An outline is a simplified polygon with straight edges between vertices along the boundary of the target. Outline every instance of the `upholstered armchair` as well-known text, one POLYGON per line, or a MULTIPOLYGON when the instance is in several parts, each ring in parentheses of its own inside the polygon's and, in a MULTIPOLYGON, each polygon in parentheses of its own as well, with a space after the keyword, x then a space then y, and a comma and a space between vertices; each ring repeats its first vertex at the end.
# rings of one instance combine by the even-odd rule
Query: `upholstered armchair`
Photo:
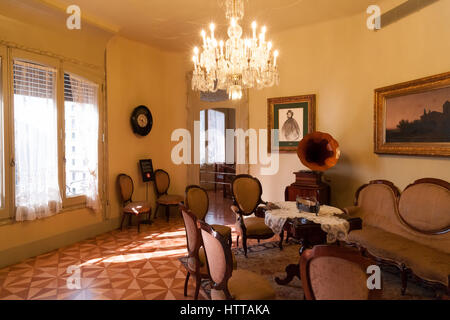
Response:
POLYGON ((211 300, 270 300, 275 299, 275 292, 268 280, 255 273, 245 270, 237 269, 233 271, 233 257, 231 249, 227 243, 227 239, 222 236, 209 225, 203 221, 199 221, 205 252, 208 272, 212 281, 211 300))
POLYGON ((134 185, 133 181, 131 177, 125 174, 119 174, 117 178, 117 184, 121 199, 123 208, 122 209, 123 214, 120 227, 122 229, 125 218, 128 216, 128 225, 131 225, 132 216, 136 216, 138 219, 138 233, 140 230, 140 225, 144 223, 151 224, 151 206, 146 202, 138 201, 140 202, 133 202, 132 198, 134 190, 134 185), (141 217, 143 215, 148 215, 148 220, 142 220, 141 217))
POLYGON ((169 195, 168 191, 170 184, 170 177, 168 173, 161 169, 159 169, 154 172, 155 191, 157 196, 156 203, 157 204, 155 212, 155 219, 158 212, 159 206, 165 207, 166 215, 166 219, 168 223, 170 214, 170 207, 177 207, 180 202, 183 201, 183 197, 179 195, 169 195))
POLYGON ((300 259, 300 273, 306 300, 357 300, 380 299, 381 295, 381 290, 377 289, 369 289, 367 285, 368 276, 367 271, 368 266, 377 264, 372 260, 365 257, 355 248, 343 247, 327 245, 318 245, 309 250, 304 251, 300 259))
MULTIPOLYGON (((204 221, 209 209, 209 199, 207 191, 201 187, 197 185, 191 185, 186 188, 185 193, 185 205, 190 211, 196 215, 197 219, 204 221)), ((232 246, 232 231, 230 227, 222 225, 214 224, 210 225, 215 229, 214 230, 218 232, 229 241, 229 245, 232 246)))
POLYGON ((261 204, 268 204, 261 199, 262 191, 262 187, 260 181, 256 178, 249 175, 242 174, 237 176, 233 181, 232 186, 232 191, 234 204, 231 208, 236 215, 236 230, 238 234, 237 239, 237 247, 239 244, 239 238, 242 237, 242 243, 245 255, 247 258, 247 239, 267 239, 273 237, 274 235, 273 231, 264 223, 264 218, 250 215, 257 213, 258 206, 261 204))

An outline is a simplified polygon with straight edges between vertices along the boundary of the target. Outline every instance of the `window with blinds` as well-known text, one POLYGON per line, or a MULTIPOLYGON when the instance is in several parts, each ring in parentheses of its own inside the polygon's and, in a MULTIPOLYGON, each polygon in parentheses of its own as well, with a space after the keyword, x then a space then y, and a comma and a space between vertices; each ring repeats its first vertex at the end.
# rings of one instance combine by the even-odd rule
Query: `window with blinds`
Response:
POLYGON ((98 106, 98 85, 74 74, 68 73, 64 73, 65 139, 65 173, 66 195, 69 198, 84 195, 88 195, 97 187, 98 161, 98 125, 99 121, 98 106))
POLYGON ((47 66, 14 59, 13 67, 14 117, 15 190, 16 198, 16 217, 17 221, 30 220, 47 216, 57 213, 63 207, 59 188, 58 165, 58 143, 57 134, 58 130, 56 98, 56 69, 47 66))
POLYGON ((54 99, 55 95, 55 88, 56 70, 45 66, 18 60, 15 60, 13 65, 14 81, 14 94, 17 95, 29 96, 48 99, 54 99))

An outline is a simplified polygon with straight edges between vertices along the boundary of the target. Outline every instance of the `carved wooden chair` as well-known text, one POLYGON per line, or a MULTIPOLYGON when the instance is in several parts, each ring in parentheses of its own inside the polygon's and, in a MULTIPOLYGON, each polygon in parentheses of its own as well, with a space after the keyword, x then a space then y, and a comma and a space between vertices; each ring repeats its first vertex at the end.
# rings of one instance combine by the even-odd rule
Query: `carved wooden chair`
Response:
POLYGON ((260 182, 257 178, 244 174, 240 174, 234 179, 232 185, 232 191, 234 204, 231 208, 236 215, 236 229, 238 233, 237 240, 237 247, 239 244, 239 237, 241 237, 245 255, 247 258, 247 239, 268 239, 274 236, 273 232, 265 223, 263 218, 257 216, 247 217, 257 212, 258 206, 261 204, 268 204, 261 199, 262 191, 262 187, 260 182))
POLYGON ((205 252, 208 272, 212 281, 211 300, 268 300, 275 299, 275 292, 271 285, 266 279, 255 273, 245 270, 237 269, 233 271, 233 257, 231 249, 227 243, 227 239, 214 230, 210 225, 202 221, 199 221, 205 252))
POLYGON ((381 298, 381 289, 369 289, 367 283, 368 277, 367 268, 372 265, 377 265, 374 261, 363 256, 358 250, 354 248, 325 245, 318 245, 309 250, 304 251, 300 258, 300 273, 306 300, 372 300, 381 298))
MULTIPOLYGON (((209 209, 209 199, 207 191, 203 188, 197 185, 191 185, 186 188, 185 193, 185 205, 190 211, 196 215, 197 219, 204 221, 209 209)), ((222 225, 212 224, 213 229, 218 232, 229 241, 229 245, 232 246, 232 231, 230 227, 222 225)))
POLYGON ((195 279, 196 283, 194 299, 197 301, 201 282, 201 279, 209 278, 206 265, 206 260, 204 251, 202 244, 201 234, 197 225, 197 217, 188 209, 180 204, 180 208, 185 226, 187 243, 188 257, 186 269, 187 271, 184 288, 184 296, 187 296, 187 289, 190 276, 192 274, 195 279))
POLYGON ((133 181, 131 177, 125 174, 119 174, 117 178, 117 182, 118 188, 122 202, 123 210, 123 216, 121 222, 120 228, 122 229, 125 218, 128 216, 128 225, 131 226, 132 216, 138 216, 138 233, 140 230, 140 225, 144 223, 147 224, 151 224, 151 206, 146 202, 133 202, 132 197, 134 190, 134 185, 133 181), (146 214, 148 215, 148 219, 142 221, 141 216, 146 214))
POLYGON ((168 223, 170 214, 170 207, 177 207, 180 202, 183 201, 183 197, 179 195, 170 195, 167 193, 170 185, 170 177, 168 173, 161 169, 159 169, 154 172, 154 177, 155 189, 157 197, 156 202, 157 204, 155 212, 155 219, 158 212, 159 206, 165 207, 166 215, 166 219, 168 223))
MULTIPOLYGON (((201 279, 210 278, 207 269, 205 252, 203 247, 203 243, 198 223, 198 218, 194 213, 182 204, 180 204, 180 210, 184 222, 186 233, 188 255, 187 266, 186 265, 187 272, 184 289, 184 295, 187 296, 187 290, 189 279, 191 275, 196 279, 196 285, 194 299, 197 300, 201 283, 201 279)), ((236 268, 236 260, 233 254, 232 256, 232 264, 233 268, 236 268)))

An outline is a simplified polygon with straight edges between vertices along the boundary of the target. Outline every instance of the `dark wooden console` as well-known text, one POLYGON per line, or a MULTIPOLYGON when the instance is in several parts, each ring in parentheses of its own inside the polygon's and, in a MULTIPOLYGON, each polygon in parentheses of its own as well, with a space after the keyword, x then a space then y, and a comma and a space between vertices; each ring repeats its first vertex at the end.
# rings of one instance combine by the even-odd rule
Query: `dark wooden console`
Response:
POLYGON ((296 181, 285 189, 285 201, 296 201, 296 196, 307 197, 313 197, 317 199, 321 204, 329 205, 331 193, 330 186, 322 181, 322 172, 313 171, 305 170, 293 173, 296 175, 296 181))

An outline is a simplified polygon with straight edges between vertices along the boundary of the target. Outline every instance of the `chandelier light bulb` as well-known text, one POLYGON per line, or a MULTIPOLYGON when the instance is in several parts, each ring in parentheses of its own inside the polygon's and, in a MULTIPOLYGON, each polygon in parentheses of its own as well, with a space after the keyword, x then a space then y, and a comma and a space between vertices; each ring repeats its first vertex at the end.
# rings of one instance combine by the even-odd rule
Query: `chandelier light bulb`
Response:
POLYGON ((257 22, 255 21, 253 21, 252 24, 253 35, 253 39, 256 39, 256 34, 257 22))
POLYGON ((278 84, 279 78, 277 64, 278 51, 272 51, 273 42, 266 42, 267 27, 262 25, 260 35, 257 34, 257 21, 252 21, 251 28, 254 37, 242 38, 243 30, 239 23, 243 17, 244 9, 244 0, 223 0, 226 4, 226 14, 229 24, 227 31, 228 38, 220 41, 214 38, 216 26, 213 22, 209 25, 210 37, 203 29, 200 34, 203 40, 203 47, 194 47, 193 63, 194 67, 192 79, 192 89, 207 92, 215 92, 219 90, 226 90, 230 99, 237 100, 243 98, 243 90, 251 88, 260 89, 278 84))
POLYGON ((214 39, 214 35, 215 27, 214 23, 211 23, 210 26, 211 35, 211 39, 215 40, 214 39))
POLYGON ((203 29, 201 32, 201 35, 203 39, 203 47, 206 48, 206 33, 203 29))

